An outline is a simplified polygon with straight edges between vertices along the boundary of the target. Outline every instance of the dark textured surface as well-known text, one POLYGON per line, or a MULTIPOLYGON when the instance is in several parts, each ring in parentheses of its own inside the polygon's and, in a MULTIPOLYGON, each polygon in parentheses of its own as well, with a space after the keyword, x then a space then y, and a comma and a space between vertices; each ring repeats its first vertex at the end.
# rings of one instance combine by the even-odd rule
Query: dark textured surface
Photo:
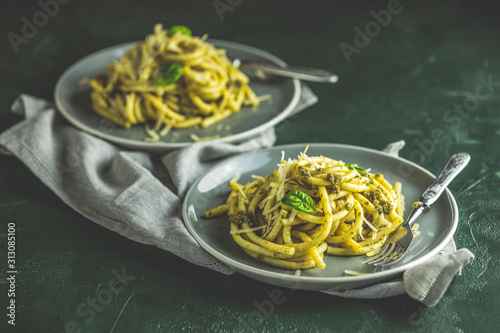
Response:
POLYGON ((498 149, 500 140, 500 22, 497 9, 489 2, 444 1, 438 2, 402 1, 389 23, 347 62, 339 45, 343 42, 354 45, 355 27, 363 29, 373 18, 370 12, 388 9, 388 1, 366 2, 355 6, 333 1, 294 1, 282 2, 233 1, 232 11, 225 11, 221 21, 212 1, 72 1, 66 4, 15 53, 7 37, 9 32, 20 34, 24 16, 30 20, 41 7, 36 1, 4 1, 0 16, 2 38, 0 52, 0 131, 21 120, 9 112, 11 103, 21 92, 51 100, 56 80, 66 68, 83 56, 105 47, 143 38, 157 22, 189 25, 196 34, 208 33, 212 37, 252 45, 274 54, 291 64, 329 69, 338 73, 341 79, 337 85, 309 84, 320 100, 317 104, 277 127, 278 143, 327 142, 346 143, 380 149, 390 142, 404 138, 407 144, 401 154, 436 174, 452 152, 467 151, 473 156, 471 163, 450 186, 459 206, 460 220, 455 239, 458 247, 468 247, 477 258, 464 268, 437 306, 428 309, 406 296, 377 300, 356 300, 333 297, 316 292, 282 290, 281 304, 259 310, 256 305, 268 300, 275 287, 254 281, 240 275, 225 276, 190 264, 164 251, 132 242, 94 224, 68 208, 18 161, 11 157, 0 155, 0 290, 3 309, 0 330, 27 332, 59 332, 67 331, 103 332, 237 331, 254 326, 256 331, 280 332, 333 331, 365 332, 378 331, 492 332, 500 323, 498 315, 500 264, 499 226, 500 168, 498 149), (17 227, 16 328, 7 325, 6 236, 8 222, 15 222, 17 227), (115 293, 101 292, 112 289, 114 271, 124 270, 131 277, 124 289, 117 288, 115 293), (84 302, 98 295, 112 297, 93 310, 84 302), (480 81, 489 77, 494 82, 489 93, 480 81), (467 104, 473 100, 477 89, 483 96, 477 105, 467 104), (462 113, 446 111, 466 103, 462 113), (442 135, 439 143, 432 141, 433 133, 442 135))

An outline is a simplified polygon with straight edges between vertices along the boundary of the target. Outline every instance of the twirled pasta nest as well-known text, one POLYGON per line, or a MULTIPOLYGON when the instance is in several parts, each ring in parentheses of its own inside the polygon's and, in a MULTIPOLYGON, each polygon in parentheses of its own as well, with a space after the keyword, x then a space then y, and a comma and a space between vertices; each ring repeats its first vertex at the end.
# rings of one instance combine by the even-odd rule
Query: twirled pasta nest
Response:
POLYGON ((225 203, 205 212, 207 219, 222 213, 227 213, 234 241, 249 255, 259 260, 278 267, 298 270, 316 267, 320 269, 326 268, 323 258, 325 253, 330 255, 345 256, 372 254, 382 247, 388 235, 394 231, 403 221, 404 206, 401 183, 397 182, 393 186, 379 173, 373 174, 356 165, 349 164, 323 156, 308 157, 304 152, 298 159, 282 159, 277 168, 265 177, 258 177, 244 184, 237 183, 237 177, 229 182, 231 191, 225 203))
POLYGON ((229 61, 223 49, 218 49, 205 41, 206 36, 201 38, 181 33, 173 33, 159 24, 154 27, 154 33, 130 49, 118 60, 107 65, 107 73, 90 80, 92 105, 97 113, 126 128, 152 120, 156 122, 155 129, 164 128, 178 128, 207 127, 239 111, 244 104, 256 108, 259 104, 259 100, 248 85, 249 78, 229 61), (181 68, 182 74, 177 81, 167 85, 158 85, 158 78, 162 69, 171 64, 181 68))

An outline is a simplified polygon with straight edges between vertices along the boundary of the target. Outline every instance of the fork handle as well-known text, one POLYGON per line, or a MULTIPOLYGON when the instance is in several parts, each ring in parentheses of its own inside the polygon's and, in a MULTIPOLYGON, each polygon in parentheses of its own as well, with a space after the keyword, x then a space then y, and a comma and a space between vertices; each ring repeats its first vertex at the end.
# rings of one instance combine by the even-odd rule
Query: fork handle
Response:
POLYGON ((338 76, 328 71, 317 69, 308 68, 292 67, 280 67, 276 65, 259 63, 240 60, 238 59, 240 61, 235 64, 239 64, 242 69, 256 70, 260 70, 265 73, 288 77, 295 78, 302 80, 312 81, 317 82, 321 82, 334 83, 338 81, 338 76))
POLYGON ((470 155, 464 152, 455 154, 449 159, 447 163, 443 169, 434 181, 422 195, 420 199, 420 202, 430 207, 440 196, 444 191, 449 183, 463 170, 470 160, 470 155))

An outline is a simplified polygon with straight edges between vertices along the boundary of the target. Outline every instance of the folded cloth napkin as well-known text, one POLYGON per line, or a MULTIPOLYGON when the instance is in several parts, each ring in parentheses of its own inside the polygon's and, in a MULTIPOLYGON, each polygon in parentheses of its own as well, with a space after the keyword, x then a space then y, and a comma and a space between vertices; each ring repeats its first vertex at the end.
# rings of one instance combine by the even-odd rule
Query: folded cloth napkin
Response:
MULTIPOLYGON (((242 143, 236 144, 202 142, 159 156, 144 152, 129 151, 79 130, 68 123, 57 111, 52 103, 26 95, 22 95, 13 103, 12 111, 26 118, 0 135, 0 150, 3 154, 14 155, 21 161, 68 205, 87 218, 134 241, 155 246, 175 254, 188 261, 227 274, 235 273, 233 269, 221 263, 201 248, 184 226, 181 210, 183 197, 188 188, 204 171, 225 157, 253 150, 272 146, 276 142, 275 130, 271 128, 242 143)), ((301 97, 291 116, 317 102, 317 97, 305 84, 301 84, 301 97)))
MULTIPOLYGON (((67 204, 78 212, 96 223, 138 242, 153 245, 170 252, 192 263, 227 274, 235 273, 233 269, 221 263, 201 248, 184 226, 181 214, 182 199, 187 190, 203 171, 231 155, 272 146, 276 139, 274 129, 270 129, 243 143, 235 144, 215 144, 208 142, 200 142, 162 156, 126 150, 81 131, 67 123, 57 112, 52 103, 22 94, 13 104, 12 111, 27 118, 0 135, 0 151, 17 157, 47 186, 67 204)), ((430 305, 438 300, 462 265, 473 257, 472 253, 457 252, 451 243, 450 256, 437 256, 436 263, 431 265, 436 272, 436 282, 429 281, 424 274, 405 274, 404 281, 396 280, 362 289, 342 291, 324 291, 330 294, 346 297, 367 298, 376 298, 392 296, 407 292, 410 296, 430 305), (425 293, 419 291, 423 288, 427 288, 425 293), (438 277, 446 275, 446 280, 438 277)), ((317 97, 303 84, 301 99, 295 113, 315 103, 317 97)), ((399 142, 387 148, 396 154, 404 143, 399 142)))

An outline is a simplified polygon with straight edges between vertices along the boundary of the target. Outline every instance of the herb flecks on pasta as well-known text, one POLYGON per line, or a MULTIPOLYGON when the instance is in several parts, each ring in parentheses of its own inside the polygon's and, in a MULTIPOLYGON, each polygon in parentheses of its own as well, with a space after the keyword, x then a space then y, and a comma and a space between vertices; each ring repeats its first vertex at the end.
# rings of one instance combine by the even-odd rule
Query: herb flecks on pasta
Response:
POLYGON ((280 162, 268 177, 258 177, 245 184, 239 184, 236 176, 229 184, 231 191, 225 203, 205 212, 205 216, 209 218, 224 213, 228 214, 232 238, 247 254, 263 262, 286 269, 297 270, 315 267, 321 269, 325 268, 324 255, 350 256, 368 254, 382 247, 387 237, 391 233, 403 222, 404 202, 400 183, 396 182, 393 187, 380 173, 374 174, 354 164, 349 164, 323 156, 309 156, 304 152, 296 159, 284 159, 284 153, 280 162))
POLYGON ((188 27, 174 26, 168 30, 164 30, 161 24, 154 26, 154 33, 130 49, 118 60, 107 65, 107 73, 90 80, 92 105, 97 113, 126 128, 152 120, 156 122, 155 129, 172 128, 208 127, 237 112, 245 105, 257 107, 260 102, 248 85, 249 79, 227 59, 224 49, 218 49, 205 41, 206 37, 193 37, 188 27))

